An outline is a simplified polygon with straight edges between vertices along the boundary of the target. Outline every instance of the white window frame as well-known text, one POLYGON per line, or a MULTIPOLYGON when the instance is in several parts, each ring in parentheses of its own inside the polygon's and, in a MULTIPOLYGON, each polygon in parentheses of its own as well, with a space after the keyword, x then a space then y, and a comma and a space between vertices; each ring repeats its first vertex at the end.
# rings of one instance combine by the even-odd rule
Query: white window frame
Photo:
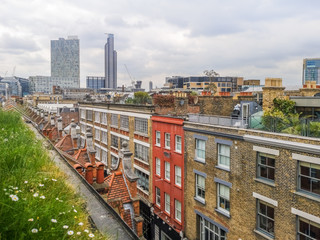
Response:
POLYGON ((95 122, 100 123, 100 112, 95 112, 95 122))
POLYGON ((102 113, 101 120, 101 124, 107 125, 107 113, 102 113))
POLYGON ((230 145, 222 144, 218 143, 217 145, 218 151, 218 166, 219 166, 226 169, 230 170, 230 163, 231 149, 230 145), (221 148, 223 147, 227 147, 229 150, 229 155, 223 155, 221 152, 221 148), (228 160, 228 165, 227 165, 223 163, 221 163, 222 158, 224 158, 228 160))
POLYGON ((102 132, 101 135, 102 135, 101 138, 101 142, 107 145, 108 141, 108 133, 104 131, 100 131, 102 132))
POLYGON ((217 183, 217 208, 221 211, 229 215, 230 214, 230 210, 227 210, 226 207, 224 208, 219 205, 223 204, 221 202, 221 197, 224 201, 228 201, 229 203, 229 208, 230 206, 230 187, 227 186, 223 184, 219 183, 217 183), (227 195, 229 196, 225 196, 225 195, 222 190, 224 188, 229 190, 227 191, 229 191, 227 195))
POLYGON ((205 162, 205 153, 206 145, 206 141, 202 139, 197 139, 196 137, 195 142, 195 156, 196 160, 203 162, 205 162), (204 144, 199 144, 202 143, 204 144))
POLYGON ((179 186, 180 187, 181 187, 182 181, 181 182, 182 178, 181 167, 179 166, 175 166, 175 185, 179 186), (178 171, 176 170, 179 169, 178 171))
POLYGON ((161 176, 161 160, 158 158, 156 158, 156 175, 161 176))
POLYGON ((159 188, 157 186, 156 189, 156 204, 159 208, 161 205, 161 193, 159 188))
POLYGON ((111 126, 118 128, 118 114, 113 114, 112 112, 111 117, 111 126))
POLYGON ((161 146, 161 132, 160 131, 156 131, 156 141, 155 145, 159 147, 161 146))
POLYGON ((129 116, 124 115, 120 115, 120 128, 128 130, 129 128, 129 116))
POLYGON ((100 140, 100 130, 99 129, 95 129, 95 140, 101 141, 100 140))
POLYGON ((170 181, 170 162, 166 161, 165 162, 165 180, 170 181))
POLYGON ((95 158, 98 160, 100 160, 100 148, 97 146, 95 146, 96 153, 95 154, 95 158))
POLYGON ((181 202, 176 199, 175 200, 175 219, 180 222, 181 222, 182 215, 181 208, 181 202), (180 218, 178 217, 180 214, 180 218))
POLYGON ((204 176, 197 174, 195 174, 196 182, 195 187, 196 185, 196 195, 195 193, 196 198, 202 200, 204 203, 205 201, 205 182, 206 178, 204 176), (199 178, 203 178, 204 180, 204 186, 200 186, 199 183, 199 178), (198 189, 202 191, 203 193, 204 191, 204 197, 199 195, 198 193, 198 189))
POLYGON ((107 151, 106 151, 102 149, 101 150, 101 163, 102 161, 105 165, 106 167, 108 164, 108 160, 107 162, 108 155, 107 151))
POLYGON ((182 151, 182 137, 179 135, 175 135, 175 151, 179 153, 183 152, 182 151), (180 137, 180 143, 178 140, 180 137))
POLYGON ((86 110, 85 109, 81 109, 81 117, 82 119, 86 119, 86 110))
POLYGON ((149 147, 143 145, 135 142, 134 145, 135 148, 134 153, 134 158, 138 159, 144 162, 149 163, 149 149, 150 151, 149 147))
POLYGON ((86 110, 86 119, 90 121, 93 121, 93 117, 92 114, 93 116, 93 111, 91 110, 86 110))
POLYGON ((170 195, 166 193, 165 194, 165 212, 169 214, 170 214, 170 195))
POLYGON ((135 132, 147 135, 148 133, 148 119, 140 118, 135 117, 135 132))
POLYGON ((165 133, 165 147, 166 149, 170 149, 170 133, 165 133))

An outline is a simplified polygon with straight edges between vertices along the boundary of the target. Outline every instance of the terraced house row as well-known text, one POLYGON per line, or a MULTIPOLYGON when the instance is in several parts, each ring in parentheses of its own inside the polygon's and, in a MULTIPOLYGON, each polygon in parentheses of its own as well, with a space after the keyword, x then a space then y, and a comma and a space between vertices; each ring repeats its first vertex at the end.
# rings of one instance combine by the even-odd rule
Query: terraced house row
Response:
POLYGON ((134 154, 132 159, 134 171, 140 178, 138 182, 138 193, 145 208, 141 207, 141 215, 144 216, 145 228, 154 239, 175 239, 183 237, 190 239, 319 239, 320 230, 320 139, 240 128, 210 124, 210 116, 189 115, 187 119, 153 114, 152 107, 137 107, 129 109, 128 105, 106 105, 80 104, 80 128, 93 127, 97 159, 111 167, 118 157, 119 145, 126 139, 129 143, 130 149, 134 154))

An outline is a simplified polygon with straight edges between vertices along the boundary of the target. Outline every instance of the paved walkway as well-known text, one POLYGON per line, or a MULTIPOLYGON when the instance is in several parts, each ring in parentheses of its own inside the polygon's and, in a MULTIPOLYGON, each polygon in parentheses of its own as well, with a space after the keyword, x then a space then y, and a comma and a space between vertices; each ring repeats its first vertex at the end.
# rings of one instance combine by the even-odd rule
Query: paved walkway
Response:
MULTIPOLYGON (((132 239, 130 235, 126 231, 119 223, 117 219, 106 209, 88 189, 81 181, 78 177, 69 167, 66 163, 55 150, 49 150, 51 156, 53 160, 56 164, 67 176, 67 180, 82 197, 86 201, 87 205, 87 210, 95 225, 100 232, 105 235, 110 237, 110 239, 132 239)), ((35 132, 37 139, 44 140, 44 145, 48 150, 49 144, 35 128, 30 124, 26 124, 35 132)))

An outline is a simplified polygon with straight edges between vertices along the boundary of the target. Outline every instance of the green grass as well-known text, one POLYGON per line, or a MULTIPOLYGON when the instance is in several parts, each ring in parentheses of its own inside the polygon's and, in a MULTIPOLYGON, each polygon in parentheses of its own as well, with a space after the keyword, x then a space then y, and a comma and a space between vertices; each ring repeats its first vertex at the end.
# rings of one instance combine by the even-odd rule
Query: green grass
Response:
POLYGON ((4 112, 0 110, 0 239, 52 239, 56 240, 65 239, 106 239, 98 231, 93 232, 88 221, 88 214, 85 210, 84 202, 65 181, 66 176, 58 169, 50 159, 47 153, 43 148, 41 141, 36 140, 34 133, 25 125, 18 113, 12 112, 4 112), (80 231, 80 235, 76 234, 80 231), (91 234, 95 235, 91 238, 91 234))

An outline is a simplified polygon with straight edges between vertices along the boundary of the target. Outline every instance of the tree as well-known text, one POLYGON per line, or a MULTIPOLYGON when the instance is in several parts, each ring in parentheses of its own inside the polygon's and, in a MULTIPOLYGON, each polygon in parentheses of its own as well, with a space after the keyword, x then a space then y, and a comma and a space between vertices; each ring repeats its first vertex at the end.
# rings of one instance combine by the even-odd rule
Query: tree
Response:
POLYGON ((134 95, 133 103, 136 104, 145 104, 151 101, 151 98, 147 92, 146 92, 138 91, 140 92, 135 92, 134 95))
POLYGON ((213 79, 213 77, 217 77, 221 75, 220 74, 213 70, 206 70, 205 69, 204 74, 209 77, 209 81, 210 81, 209 85, 206 87, 204 88, 209 90, 214 94, 215 94, 217 90, 217 88, 216 84, 212 81, 213 79))

